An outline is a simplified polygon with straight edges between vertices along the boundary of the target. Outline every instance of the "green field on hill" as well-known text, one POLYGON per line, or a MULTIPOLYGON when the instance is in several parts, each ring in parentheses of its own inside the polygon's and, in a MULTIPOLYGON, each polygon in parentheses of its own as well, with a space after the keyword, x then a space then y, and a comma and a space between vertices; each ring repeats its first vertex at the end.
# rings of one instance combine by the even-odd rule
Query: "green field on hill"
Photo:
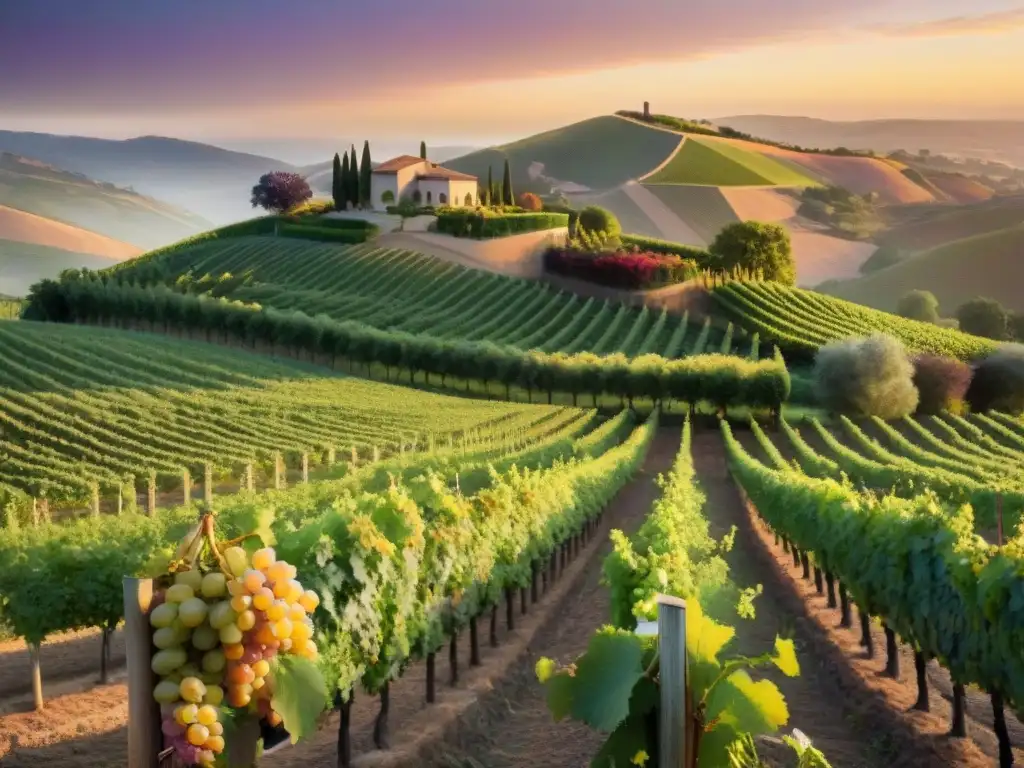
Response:
POLYGON ((707 243, 711 243, 722 228, 740 220, 718 187, 677 184, 645 184, 646 188, 656 196, 681 219, 685 222, 707 243))
POLYGON ((830 288, 830 292, 845 299, 888 311, 894 311, 901 297, 911 290, 919 289, 931 291, 938 298, 942 315, 951 315, 961 303, 979 296, 993 298, 1014 311, 1024 311, 1024 257, 1024 224, 1014 227, 955 241, 918 253, 894 265, 854 280, 841 282, 830 288))
POLYGON ((556 290, 542 283, 475 270, 411 251, 377 248, 372 243, 348 247, 268 237, 241 237, 224 240, 212 240, 146 261, 121 265, 116 273, 128 279, 171 279, 190 271, 195 275, 251 272, 255 284, 235 289, 230 297, 264 306, 360 322, 375 328, 402 331, 443 340, 485 342, 526 351, 608 354, 620 352, 630 358, 653 352, 670 360, 706 351, 721 351, 748 356, 751 340, 731 337, 725 346, 723 333, 665 312, 583 297, 556 290))
POLYGON ((682 148, 665 167, 643 182, 648 185, 669 184, 684 184, 718 186, 815 186, 816 182, 809 177, 767 156, 746 150, 726 142, 690 137, 686 138, 682 148))
POLYGON ((600 116, 495 148, 480 151, 443 163, 446 167, 474 175, 486 183, 489 167, 493 169, 494 179, 500 180, 505 159, 509 159, 515 190, 539 188, 546 193, 551 186, 529 180, 528 169, 535 162, 544 164, 543 175, 564 182, 572 182, 596 190, 610 189, 648 173, 665 160, 678 145, 682 138, 669 132, 652 129, 614 116, 600 116))

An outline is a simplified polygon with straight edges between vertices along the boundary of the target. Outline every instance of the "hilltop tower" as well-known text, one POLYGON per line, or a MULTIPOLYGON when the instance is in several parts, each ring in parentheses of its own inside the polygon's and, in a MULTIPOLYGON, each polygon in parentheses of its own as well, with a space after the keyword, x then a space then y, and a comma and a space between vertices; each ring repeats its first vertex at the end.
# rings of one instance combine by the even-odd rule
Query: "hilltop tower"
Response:
POLYGON ((644 120, 648 121, 651 119, 650 110, 650 104, 648 101, 644 101, 643 116, 644 120))

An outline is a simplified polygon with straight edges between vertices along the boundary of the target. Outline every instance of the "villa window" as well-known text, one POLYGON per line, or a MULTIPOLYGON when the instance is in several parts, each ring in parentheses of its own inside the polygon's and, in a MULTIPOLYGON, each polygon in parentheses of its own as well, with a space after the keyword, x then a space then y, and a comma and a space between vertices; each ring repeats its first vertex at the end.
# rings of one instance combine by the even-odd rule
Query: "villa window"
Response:
POLYGON ((432 205, 432 192, 428 190, 426 196, 426 201, 428 205, 432 205))
POLYGON ((439 204, 442 205, 447 205, 448 201, 448 196, 444 193, 440 193, 439 196, 439 204))

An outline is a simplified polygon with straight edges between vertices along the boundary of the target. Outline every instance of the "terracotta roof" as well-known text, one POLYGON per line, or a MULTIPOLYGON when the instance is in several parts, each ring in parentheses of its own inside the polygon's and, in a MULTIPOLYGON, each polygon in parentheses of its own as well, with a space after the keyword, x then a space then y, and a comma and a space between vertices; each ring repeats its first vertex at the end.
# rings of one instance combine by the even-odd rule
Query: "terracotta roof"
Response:
POLYGON ((403 155, 384 162, 373 169, 373 173, 395 173, 406 168, 426 162, 422 158, 408 155, 403 155))
POLYGON ((431 179, 454 180, 476 181, 477 177, 440 166, 434 165, 427 172, 419 174, 417 178, 431 179))

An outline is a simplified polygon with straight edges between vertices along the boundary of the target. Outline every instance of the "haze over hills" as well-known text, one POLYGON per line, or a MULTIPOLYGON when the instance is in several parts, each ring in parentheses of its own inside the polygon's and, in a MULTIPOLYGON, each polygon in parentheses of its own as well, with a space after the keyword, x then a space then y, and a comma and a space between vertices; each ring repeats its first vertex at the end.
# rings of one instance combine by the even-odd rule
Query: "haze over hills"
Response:
POLYGON ((751 115, 736 115, 713 119, 714 124, 729 127, 760 137, 812 148, 829 148, 843 146, 852 149, 871 149, 882 154, 901 149, 913 152, 922 149, 938 152, 1007 162, 1013 165, 1024 166, 1024 121, 970 120, 924 120, 890 119, 844 122, 797 116, 751 115))
POLYGON ((22 132, 0 131, 0 151, 37 159, 66 170, 81 173, 93 179, 125 187, 197 213, 214 224, 226 223, 253 216, 248 192, 259 176, 273 170, 296 170, 294 166, 276 159, 228 150, 202 143, 155 136, 121 140, 22 132))

